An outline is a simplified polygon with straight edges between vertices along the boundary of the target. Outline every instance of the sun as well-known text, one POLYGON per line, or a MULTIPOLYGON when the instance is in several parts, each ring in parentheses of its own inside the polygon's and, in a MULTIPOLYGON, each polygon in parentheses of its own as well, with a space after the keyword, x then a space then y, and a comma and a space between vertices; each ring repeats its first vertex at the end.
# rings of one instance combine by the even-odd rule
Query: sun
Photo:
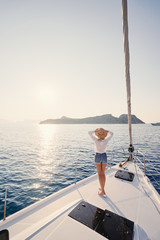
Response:
POLYGON ((40 100, 41 101, 45 103, 48 103, 53 101, 54 100, 54 96, 55 96, 54 92, 52 88, 48 86, 43 86, 39 88, 38 93, 38 97, 40 100))

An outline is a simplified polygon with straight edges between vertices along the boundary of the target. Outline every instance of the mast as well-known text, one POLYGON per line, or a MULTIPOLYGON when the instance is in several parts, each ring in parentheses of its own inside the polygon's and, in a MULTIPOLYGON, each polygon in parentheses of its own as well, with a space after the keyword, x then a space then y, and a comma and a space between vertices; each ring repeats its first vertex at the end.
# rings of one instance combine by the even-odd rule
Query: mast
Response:
POLYGON ((123 34, 124 46, 125 64, 125 72, 126 82, 127 98, 128 116, 129 135, 130 143, 129 147, 128 149, 130 153, 131 151, 131 159, 129 160, 132 160, 132 154, 134 150, 134 148, 132 144, 132 134, 131 117, 131 94, 130 77, 130 63, 129 48, 128 31, 128 22, 127 5, 127 0, 122 0, 122 8, 123 26, 123 34))

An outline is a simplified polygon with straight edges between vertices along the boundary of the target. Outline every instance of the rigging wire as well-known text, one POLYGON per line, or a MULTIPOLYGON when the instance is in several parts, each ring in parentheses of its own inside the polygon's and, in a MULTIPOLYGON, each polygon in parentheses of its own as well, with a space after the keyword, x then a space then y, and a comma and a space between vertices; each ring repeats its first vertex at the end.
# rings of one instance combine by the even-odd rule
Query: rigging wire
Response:
POLYGON ((77 172, 78 174, 77 167, 76 159, 74 163, 75 167, 75 182, 74 180, 75 184, 75 188, 80 197, 82 201, 84 201, 86 205, 87 205, 90 210, 90 211, 94 216, 95 213, 91 207, 89 203, 88 205, 88 201, 86 197, 85 198, 79 187, 79 184, 77 184, 77 172))
MULTIPOLYGON (((154 177, 152 172, 150 172, 152 171, 147 168, 148 173, 149 171, 150 177, 152 177, 155 181, 159 186, 160 186, 160 185, 154 177)), ((159 172, 155 169, 157 168, 154 168, 153 164, 152 166, 153 168, 157 175, 158 174, 159 176, 159 172)), ((136 158, 141 164, 142 166, 143 164, 139 158, 137 156, 136 158)))
MULTIPOLYGON (((152 171, 147 168, 148 173, 149 171, 150 177, 152 177, 155 182, 159 187, 160 185, 157 181, 153 175, 153 173, 151 172, 152 171)), ((139 154, 141 154, 144 158, 144 154, 139 151, 137 151, 137 155, 136 154, 135 159, 137 159, 141 164, 143 167, 143 164, 139 158, 136 156, 139 154)), ((152 163, 149 159, 147 160, 152 167, 152 168, 156 174, 157 173, 159 176, 159 173, 155 167, 154 167, 152 163)))
POLYGON ((140 179, 139 178, 137 170, 137 165, 135 160, 134 162, 135 170, 138 181, 142 188, 145 193, 151 201, 156 209, 159 215, 160 215, 160 211, 154 201, 147 192, 141 183, 140 179))
POLYGON ((152 164, 152 167, 157 174, 159 174, 159 173, 150 160, 148 160, 150 164, 151 166, 152 164))

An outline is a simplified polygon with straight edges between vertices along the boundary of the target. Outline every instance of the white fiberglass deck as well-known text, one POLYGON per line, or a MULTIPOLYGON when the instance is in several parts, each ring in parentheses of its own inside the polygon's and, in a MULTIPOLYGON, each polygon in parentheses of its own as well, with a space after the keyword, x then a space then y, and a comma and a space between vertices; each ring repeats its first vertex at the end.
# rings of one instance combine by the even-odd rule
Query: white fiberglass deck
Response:
POLYGON ((93 205, 102 209, 107 209, 134 222, 134 235, 133 239, 145 239, 160 240, 160 200, 159 196, 147 178, 143 176, 142 172, 133 162, 129 162, 127 166, 128 171, 135 173, 135 176, 133 182, 118 179, 114 177, 115 174, 118 169, 123 169, 116 166, 106 171, 106 189, 107 197, 105 198, 101 197, 97 194, 99 186, 97 174, 81 181, 75 185, 72 185, 40 201, 9 217, 4 221, 0 221, 0 230, 4 229, 8 229, 11 240, 35 239, 38 240, 54 240, 52 239, 61 240, 65 239, 74 240, 86 240, 91 239, 93 240, 106 239, 101 235, 82 224, 69 217, 68 215, 75 206, 82 200, 84 200, 93 205))

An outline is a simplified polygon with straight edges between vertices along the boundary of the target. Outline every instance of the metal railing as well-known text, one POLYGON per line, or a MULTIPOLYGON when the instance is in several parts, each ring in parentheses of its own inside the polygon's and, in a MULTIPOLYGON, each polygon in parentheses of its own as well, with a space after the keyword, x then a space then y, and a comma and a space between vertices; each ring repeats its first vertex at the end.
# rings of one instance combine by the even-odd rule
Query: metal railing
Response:
POLYGON ((136 160, 142 165, 144 174, 146 177, 146 159, 145 154, 141 153, 143 152, 138 151, 137 151, 135 156, 134 154, 134 159, 136 160), (138 157, 138 155, 141 155, 143 158, 143 163, 138 157))

